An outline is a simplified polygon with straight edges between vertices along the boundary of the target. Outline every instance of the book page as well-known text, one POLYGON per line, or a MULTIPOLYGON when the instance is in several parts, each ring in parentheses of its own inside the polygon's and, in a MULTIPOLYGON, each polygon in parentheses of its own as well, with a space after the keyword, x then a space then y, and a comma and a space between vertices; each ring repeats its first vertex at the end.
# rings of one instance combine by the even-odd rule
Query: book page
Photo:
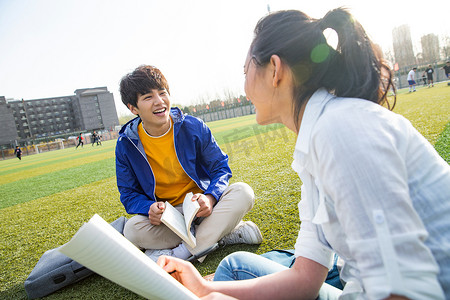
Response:
POLYGON ((89 221, 82 226, 70 241, 57 249, 62 253, 95 272, 108 279, 148 299, 199 299, 195 295, 167 273, 104 220, 96 214, 89 221))
MULTIPOLYGON (((192 222, 200 207, 197 201, 192 201, 191 198, 193 197, 193 193, 191 192, 187 194, 186 195, 183 204, 183 209, 185 225, 190 240, 194 241, 195 246, 196 244, 196 240, 195 236, 191 233, 190 229, 192 222)), ((195 247, 190 246, 193 248, 195 247)))
MULTIPOLYGON (((168 202, 165 202, 165 209, 161 217, 161 221, 187 243, 192 245, 192 241, 190 240, 188 232, 186 228, 184 216, 174 207, 168 202)), ((195 242, 193 246, 190 247, 195 247, 195 242)))
POLYGON ((184 216, 174 207, 168 202, 165 202, 165 209, 161 217, 161 221, 187 243, 190 247, 194 248, 196 245, 196 239, 194 235, 190 232, 190 225, 195 215, 199 208, 199 205, 197 201, 190 201, 194 193, 188 193, 185 197, 183 204, 183 210, 184 216), (186 226, 187 222, 189 227, 186 226))

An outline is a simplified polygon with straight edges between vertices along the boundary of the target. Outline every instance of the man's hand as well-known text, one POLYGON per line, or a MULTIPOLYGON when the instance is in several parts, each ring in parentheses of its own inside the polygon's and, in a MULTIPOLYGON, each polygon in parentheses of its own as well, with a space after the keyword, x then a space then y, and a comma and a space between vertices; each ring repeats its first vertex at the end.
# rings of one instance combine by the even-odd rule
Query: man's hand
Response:
POLYGON ((163 214, 165 208, 165 204, 162 202, 155 202, 150 206, 149 213, 149 219, 151 224, 154 225, 159 225, 161 224, 161 220, 162 212, 163 214))
POLYGON ((206 195, 198 193, 191 198, 192 201, 196 201, 199 203, 200 207, 199 211, 198 211, 196 216, 199 217, 208 217, 212 212, 213 208, 217 201, 216 200, 213 195, 208 194, 206 195))

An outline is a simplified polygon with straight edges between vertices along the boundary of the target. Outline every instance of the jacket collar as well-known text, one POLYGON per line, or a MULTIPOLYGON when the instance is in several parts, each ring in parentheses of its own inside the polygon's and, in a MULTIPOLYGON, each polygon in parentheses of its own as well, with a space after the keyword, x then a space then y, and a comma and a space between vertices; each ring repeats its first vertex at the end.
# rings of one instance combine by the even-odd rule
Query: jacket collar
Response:
MULTIPOLYGON (((119 135, 127 136, 131 139, 139 140, 138 130, 138 126, 141 121, 141 117, 136 117, 125 124, 120 131, 119 135)), ((172 107, 170 111, 170 116, 171 116, 174 123, 174 127, 183 122, 185 118, 185 116, 181 110, 177 107, 172 107)))

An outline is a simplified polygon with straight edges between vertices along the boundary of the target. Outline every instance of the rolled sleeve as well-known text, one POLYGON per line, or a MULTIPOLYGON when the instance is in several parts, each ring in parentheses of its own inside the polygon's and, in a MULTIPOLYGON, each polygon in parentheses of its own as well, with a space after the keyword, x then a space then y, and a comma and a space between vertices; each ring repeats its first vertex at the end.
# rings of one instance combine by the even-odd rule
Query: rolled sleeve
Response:
MULTIPOLYGON (((295 256, 297 257, 301 256, 307 258, 316 262, 324 266, 329 269, 332 264, 333 255, 333 251, 319 240, 317 236, 317 225, 311 223, 312 214, 310 213, 310 209, 308 199, 304 199, 299 202, 299 211, 301 223, 301 228, 298 235, 295 246, 295 256)), ((306 193, 305 192, 302 186, 302 193, 306 193)))
MULTIPOLYGON (((318 240, 315 232, 305 229, 306 225, 303 221, 301 227, 295 246, 295 257, 304 257, 316 262, 320 264, 329 269, 331 268, 333 260, 333 251, 329 248, 324 245, 318 240)), ((308 224, 313 226, 313 224, 308 224)))

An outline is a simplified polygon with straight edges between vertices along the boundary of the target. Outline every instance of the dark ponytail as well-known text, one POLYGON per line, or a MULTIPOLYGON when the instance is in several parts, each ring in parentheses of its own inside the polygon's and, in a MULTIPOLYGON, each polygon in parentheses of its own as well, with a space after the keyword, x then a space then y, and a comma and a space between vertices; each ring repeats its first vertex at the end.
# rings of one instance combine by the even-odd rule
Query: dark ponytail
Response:
POLYGON ((264 66, 270 61, 270 57, 274 54, 278 55, 283 61, 289 65, 295 78, 294 100, 294 109, 296 124, 302 106, 312 95, 316 90, 322 87, 339 97, 351 97, 365 99, 380 104, 386 103, 391 110, 395 104, 391 108, 387 100, 387 93, 390 88, 394 89, 391 70, 382 59, 381 54, 372 43, 362 27, 351 15, 348 11, 342 8, 338 8, 329 12, 320 20, 313 19, 301 12, 293 10, 276 12, 261 19, 256 26, 254 39, 251 46, 251 54, 257 65, 264 66), (335 50, 328 44, 322 32, 329 27, 337 32, 338 44, 335 50))

